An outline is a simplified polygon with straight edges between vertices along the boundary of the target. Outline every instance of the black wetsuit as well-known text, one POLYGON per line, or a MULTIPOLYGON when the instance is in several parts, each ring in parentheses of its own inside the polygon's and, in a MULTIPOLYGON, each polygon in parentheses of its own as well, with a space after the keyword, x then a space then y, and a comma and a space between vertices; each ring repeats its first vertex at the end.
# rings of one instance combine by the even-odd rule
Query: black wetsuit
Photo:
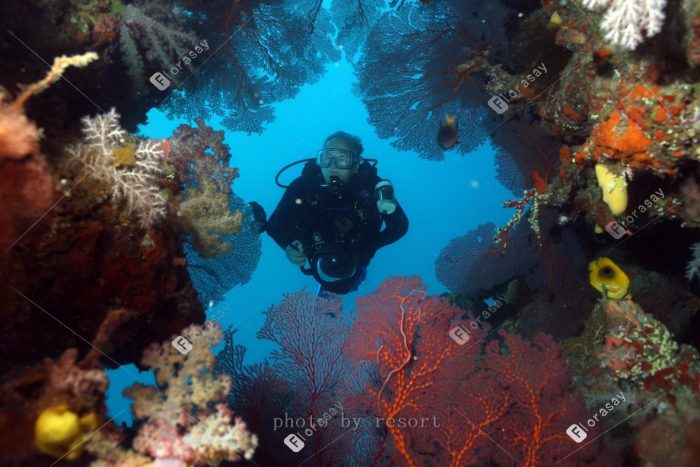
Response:
POLYGON ((341 191, 335 192, 325 184, 320 168, 312 161, 305 165, 301 176, 292 182, 267 222, 266 230, 275 242, 284 249, 293 241, 299 240, 311 265, 311 269, 304 272, 314 275, 326 290, 337 293, 346 293, 355 289, 363 277, 364 270, 378 249, 399 239, 408 231, 408 219, 399 204, 391 215, 382 214, 377 210, 375 187, 381 180, 378 176, 376 168, 366 162, 362 163, 348 185, 341 191), (316 270, 316 262, 321 255, 350 254, 355 258, 357 271, 351 278, 332 282, 327 282, 320 278, 316 270), (387 226, 382 230, 383 223, 387 226))

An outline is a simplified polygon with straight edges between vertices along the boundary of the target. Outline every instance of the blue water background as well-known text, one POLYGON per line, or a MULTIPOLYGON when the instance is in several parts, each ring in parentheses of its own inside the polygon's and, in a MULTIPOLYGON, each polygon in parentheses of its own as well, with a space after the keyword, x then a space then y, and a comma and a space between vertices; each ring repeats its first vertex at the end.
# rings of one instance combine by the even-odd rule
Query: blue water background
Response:
MULTIPOLYGON (((471 154, 462 155, 449 151, 444 162, 423 160, 415 153, 396 150, 389 141, 380 139, 368 121, 368 114, 359 97, 352 93, 354 78, 352 67, 346 60, 328 66, 327 72, 317 83, 304 86, 295 98, 276 105, 275 119, 261 135, 226 131, 226 141, 232 154, 232 165, 239 169, 240 177, 234 181, 233 190, 246 201, 257 201, 271 214, 284 191, 273 183, 278 170, 289 162, 313 156, 328 134, 340 130, 361 136, 366 156, 378 159, 379 176, 393 181, 398 200, 409 217, 410 227, 405 237, 379 251, 370 265, 366 279, 357 292, 345 296, 345 309, 351 311, 356 297, 373 291, 389 276, 418 274, 422 277, 430 293, 436 294, 446 291, 435 277, 435 261, 441 250, 450 240, 486 222, 504 225, 513 212, 502 207, 503 201, 513 196, 495 179, 494 151, 488 140, 471 154)), ((231 290, 223 301, 208 309, 207 315, 224 316, 219 321, 223 329, 232 326, 237 329, 236 342, 247 347, 245 364, 259 362, 269 354, 274 344, 255 338, 264 321, 263 311, 281 301, 283 294, 304 289, 315 293, 319 287, 312 277, 301 275, 298 268, 287 261, 284 252, 265 234, 260 262, 250 282, 231 290)), ((110 372, 111 385, 108 394, 109 416, 116 416, 115 421, 130 423, 129 401, 120 392, 137 380, 152 384, 153 374, 144 372, 135 377, 138 371, 132 364, 110 372)), ((168 138, 182 121, 168 120, 160 111, 152 110, 148 115, 148 123, 140 128, 141 135, 152 138, 168 138)), ((301 164, 286 172, 281 179, 287 183, 300 174, 301 164)), ((222 129, 217 120, 206 122, 217 130, 222 129)))

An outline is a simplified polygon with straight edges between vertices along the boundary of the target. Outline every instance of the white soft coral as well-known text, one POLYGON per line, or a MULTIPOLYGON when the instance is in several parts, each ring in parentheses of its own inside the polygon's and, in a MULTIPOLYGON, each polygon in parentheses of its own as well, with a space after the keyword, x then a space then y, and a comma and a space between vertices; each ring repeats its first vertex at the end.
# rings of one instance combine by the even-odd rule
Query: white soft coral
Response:
POLYGON ((83 118, 84 142, 68 149, 74 158, 93 171, 93 175, 107 182, 111 189, 112 199, 117 200, 125 200, 127 211, 137 216, 142 227, 148 228, 164 217, 167 211, 167 202, 157 184, 159 178, 162 174, 162 162, 165 156, 160 143, 149 140, 140 140, 136 143, 127 142, 129 134, 119 126, 119 116, 113 108, 107 114, 83 118), (128 155, 122 161, 115 155, 119 153, 128 155))
POLYGON ((696 243, 691 246, 692 255, 692 259, 687 263, 686 268, 686 277, 689 281, 696 277, 700 280, 700 243, 696 243))
POLYGON ((599 10, 607 8, 602 21, 601 26, 605 33, 605 38, 612 44, 631 50, 636 48, 643 40, 644 36, 651 37, 660 32, 665 18, 664 9, 666 5, 666 0, 582 0, 584 5, 590 9, 599 10))

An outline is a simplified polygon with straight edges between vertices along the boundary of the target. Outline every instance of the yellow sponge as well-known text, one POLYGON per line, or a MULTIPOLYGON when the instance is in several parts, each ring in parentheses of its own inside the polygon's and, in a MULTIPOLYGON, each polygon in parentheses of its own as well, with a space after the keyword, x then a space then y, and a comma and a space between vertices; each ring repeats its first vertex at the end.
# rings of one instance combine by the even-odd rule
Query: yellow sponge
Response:
POLYGON ((598 163, 595 167, 596 174, 598 183, 602 191, 603 196, 603 200, 609 207, 613 215, 623 214, 627 207, 628 200, 627 183, 623 175, 618 175, 611 171, 606 164, 598 163))
POLYGON ((39 450, 56 458, 64 457, 68 460, 76 460, 82 453, 82 444, 86 437, 98 427, 98 418, 96 414, 90 413, 82 417, 71 411, 66 404, 60 404, 48 408, 41 412, 35 423, 35 445, 39 450))

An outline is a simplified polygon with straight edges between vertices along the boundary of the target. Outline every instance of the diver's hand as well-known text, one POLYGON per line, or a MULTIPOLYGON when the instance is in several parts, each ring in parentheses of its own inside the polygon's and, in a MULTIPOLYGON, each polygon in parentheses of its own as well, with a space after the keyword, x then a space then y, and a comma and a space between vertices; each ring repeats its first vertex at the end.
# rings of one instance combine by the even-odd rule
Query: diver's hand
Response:
POLYGON ((304 255, 304 251, 303 246, 300 241, 296 240, 287 246, 285 250, 288 260, 296 265, 301 267, 305 264, 306 260, 306 256, 304 255))

